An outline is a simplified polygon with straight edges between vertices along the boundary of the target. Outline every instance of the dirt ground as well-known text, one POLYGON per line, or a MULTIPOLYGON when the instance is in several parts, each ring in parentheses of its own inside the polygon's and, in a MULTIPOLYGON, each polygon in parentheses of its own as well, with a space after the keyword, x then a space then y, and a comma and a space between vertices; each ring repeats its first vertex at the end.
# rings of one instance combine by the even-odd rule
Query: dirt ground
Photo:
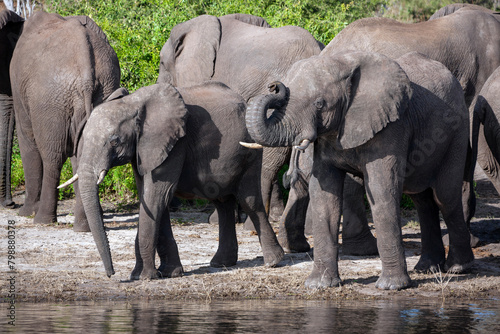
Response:
MULTIPOLYGON (((263 265, 262 252, 256 235, 238 223, 239 262, 234 267, 219 269, 209 267, 210 258, 215 254, 218 241, 218 226, 207 223, 210 208, 199 209, 185 208, 172 214, 173 229, 178 245, 185 273, 183 277, 171 279, 132 281, 128 279, 135 262, 134 246, 138 217, 136 210, 119 210, 112 203, 104 203, 105 218, 116 274, 110 278, 106 276, 101 261, 90 233, 76 233, 71 230, 73 200, 61 202, 58 209, 58 223, 49 226, 35 225, 32 219, 18 216, 16 210, 0 209, 1 244, 0 301, 6 301, 7 293, 15 291, 18 302, 48 301, 189 299, 209 301, 219 299, 330 299, 334 300, 371 299, 389 299, 403 297, 461 299, 500 298, 500 199, 483 174, 477 182, 478 203, 476 216, 471 225, 472 232, 482 240, 481 245, 474 249, 475 263, 469 272, 464 274, 419 274, 412 270, 418 260, 420 249, 420 234, 415 211, 407 210, 403 212, 403 232, 408 270, 414 286, 401 291, 380 291, 374 287, 381 269, 380 259, 376 256, 364 257, 340 255, 339 268, 343 286, 319 290, 306 290, 303 283, 313 268, 312 253, 287 254, 278 267, 270 268, 263 265), (14 271, 10 271, 8 265, 8 245, 15 245, 14 271), (15 226, 15 238, 8 239, 8 226, 15 226)), ((15 195, 15 203, 22 204, 24 195, 21 191, 15 195)), ((314 246, 314 239, 309 235, 309 242, 314 246)))

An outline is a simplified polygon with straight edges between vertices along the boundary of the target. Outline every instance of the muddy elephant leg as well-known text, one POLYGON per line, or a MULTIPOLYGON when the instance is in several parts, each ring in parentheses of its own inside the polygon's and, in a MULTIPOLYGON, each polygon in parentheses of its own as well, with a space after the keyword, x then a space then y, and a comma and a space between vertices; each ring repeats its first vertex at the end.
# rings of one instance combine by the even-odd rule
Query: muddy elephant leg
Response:
POLYGON ((407 272, 407 268, 402 239, 400 212, 400 204, 402 196, 403 177, 399 175, 405 175, 404 169, 406 165, 393 155, 387 154, 385 157, 374 160, 366 165, 366 174, 364 178, 367 195, 368 200, 370 204, 377 234, 377 246, 382 263, 382 272, 376 283, 376 287, 380 289, 391 290, 397 290, 411 286, 411 281, 407 272))
POLYGON ((158 269, 162 277, 174 278, 182 276, 184 271, 180 259, 177 245, 173 235, 170 219, 169 211, 165 210, 161 218, 159 233, 157 250, 160 260, 160 266, 158 269))
POLYGON ((280 221, 278 239, 281 245, 286 253, 302 252, 306 252, 310 250, 310 246, 305 235, 305 225, 307 209, 309 204, 309 184, 299 172, 298 178, 294 184, 291 187, 289 194, 288 201, 280 221))
POLYGON ((419 272, 435 271, 444 268, 445 258, 445 249, 441 237, 441 233, 439 213, 439 209, 434 199, 433 191, 430 188, 419 194, 414 194, 410 196, 417 210, 420 224, 421 234, 421 255, 419 260, 414 269, 419 272))
POLYGON ((345 173, 328 165, 319 164, 313 167, 313 172, 309 184, 309 193, 311 197, 309 208, 311 211, 313 221, 314 251, 314 261, 313 270, 305 282, 306 288, 323 288, 337 286, 341 283, 338 268, 338 260, 339 246, 338 237, 342 206, 342 196, 345 173))
MULTIPOLYGON (((90 229, 87 218, 84 211, 81 198, 80 196, 79 185, 78 181, 73 184, 74 188, 75 195, 74 214, 75 217, 73 227, 74 232, 90 232, 90 229)), ((78 167, 77 158, 72 156, 71 160, 72 166, 73 171, 77 171, 78 167)))
POLYGON ((35 145, 32 141, 24 138, 18 130, 18 138, 25 177, 25 196, 24 205, 19 210, 19 215, 24 216, 33 216, 38 211, 41 191, 43 176, 43 163, 40 154, 35 145))
POLYGON ((238 253, 238 246, 236 234, 235 223, 234 210, 236 202, 234 197, 231 196, 222 200, 215 200, 213 202, 216 207, 219 219, 219 245, 216 253, 210 262, 211 267, 228 267, 233 266, 237 263, 238 253))
POLYGON ((372 234, 368 225, 364 197, 365 191, 362 179, 349 174, 345 177, 343 200, 342 246, 342 252, 346 255, 355 255, 362 256, 378 254, 376 239, 372 234))

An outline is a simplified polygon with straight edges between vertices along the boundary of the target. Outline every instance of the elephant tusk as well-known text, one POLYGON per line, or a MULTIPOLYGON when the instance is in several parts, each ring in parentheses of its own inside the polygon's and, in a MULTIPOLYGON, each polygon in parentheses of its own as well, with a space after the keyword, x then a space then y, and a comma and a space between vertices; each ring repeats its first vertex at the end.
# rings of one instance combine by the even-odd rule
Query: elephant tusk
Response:
POLYGON ((295 148, 295 149, 303 151, 310 145, 310 140, 306 139, 305 139, 301 141, 299 145, 293 147, 295 148))
POLYGON ((262 145, 255 143, 249 143, 243 142, 239 142, 239 144, 245 147, 253 149, 262 149, 263 147, 262 145))
POLYGON ((58 186, 57 189, 65 188, 66 187, 72 184, 78 180, 78 174, 75 174, 75 175, 64 183, 58 186))
POLYGON ((106 170, 102 170, 99 175, 99 177, 97 181, 97 185, 99 185, 104 179, 107 173, 107 171, 106 170))

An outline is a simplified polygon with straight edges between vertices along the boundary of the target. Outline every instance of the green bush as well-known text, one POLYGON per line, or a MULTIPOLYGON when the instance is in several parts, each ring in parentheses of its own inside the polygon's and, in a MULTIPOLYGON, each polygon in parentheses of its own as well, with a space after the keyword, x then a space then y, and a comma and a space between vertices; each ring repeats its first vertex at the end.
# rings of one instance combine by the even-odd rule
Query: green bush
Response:
MULTIPOLYGON (((160 50, 168 38, 172 28, 177 24, 203 14, 219 16, 238 12, 262 16, 273 26, 297 25, 309 30, 316 39, 326 44, 341 30, 356 19, 378 15, 389 16, 406 21, 426 18, 436 10, 452 1, 434 1, 411 0, 403 1, 383 0, 350 1, 322 0, 233 0, 221 1, 199 0, 157 0, 151 1, 131 0, 104 1, 100 0, 46 0, 44 6, 45 11, 58 13, 63 16, 72 15, 87 15, 94 19, 107 35, 119 58, 121 70, 122 86, 132 92, 141 87, 153 84, 158 76, 160 50)), ((136 195, 135 184, 130 164, 112 169, 101 186, 105 196, 126 200, 136 195)), ((22 184, 23 180, 22 166, 18 148, 14 147, 12 182, 14 187, 22 184)), ((71 166, 68 160, 65 165, 61 177, 63 181, 71 177, 71 166)), ((72 195, 72 189, 61 191, 60 198, 64 198, 72 195)))

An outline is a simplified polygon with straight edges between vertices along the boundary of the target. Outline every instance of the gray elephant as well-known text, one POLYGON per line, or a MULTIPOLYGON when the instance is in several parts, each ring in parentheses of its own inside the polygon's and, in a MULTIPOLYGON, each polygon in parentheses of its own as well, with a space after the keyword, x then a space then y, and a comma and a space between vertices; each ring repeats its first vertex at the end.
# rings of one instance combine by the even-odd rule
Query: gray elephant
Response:
POLYGON ((474 258, 462 209, 462 186, 474 164, 466 164, 469 147, 469 117, 460 84, 443 65, 416 53, 411 53, 398 59, 399 64, 382 54, 361 51, 336 53, 328 46, 320 55, 295 63, 282 83, 278 82, 271 86, 275 93, 257 97, 248 105, 246 119, 247 127, 253 139, 264 146, 287 146, 298 145, 302 150, 314 141, 314 159, 309 187, 315 244, 313 270, 306 282, 307 287, 325 287, 338 285, 340 281, 338 270, 338 234, 341 215, 343 185, 346 171, 363 178, 377 233, 377 244, 382 262, 382 273, 375 285, 382 289, 401 289, 411 285, 407 271, 400 225, 400 204, 402 192, 410 194, 416 205, 421 225, 422 237, 422 252, 416 270, 429 270, 436 268, 462 272, 472 265, 474 258), (439 210, 442 213, 450 234, 450 249, 446 260, 439 225, 439 210), (274 112, 267 118, 268 108, 274 108, 274 112))
MULTIPOLYGON (((34 219, 35 223, 51 223, 57 220, 57 188, 63 163, 70 157, 74 171, 78 168, 78 148, 82 130, 94 106, 99 104, 120 86, 120 72, 118 59, 102 30, 89 17, 81 16, 64 18, 56 14, 37 12, 27 20, 12 57, 10 72, 17 130, 25 177, 26 192, 24 206, 20 208, 19 214, 25 216, 35 215, 34 219)), ((75 207, 75 231, 90 231, 78 194, 78 186, 74 185, 77 201, 75 207)))
MULTIPOLYGON (((406 24, 385 18, 367 18, 355 21, 342 30, 326 47, 331 52, 343 52, 347 50, 357 50, 381 53, 395 59, 410 51, 416 51, 442 63, 455 75, 461 84, 465 94, 466 105, 470 105, 488 77, 500 64, 500 45, 497 38, 500 33, 500 24, 494 12, 483 7, 465 4, 454 4, 443 8, 434 15, 435 20, 412 24, 406 24)), ((308 200, 307 193, 302 189, 292 189, 292 201, 288 202, 280 224, 280 242, 292 249, 305 249, 308 244, 302 233, 306 214, 304 207, 308 200)), ((357 229, 362 226, 362 234, 351 233, 355 238, 344 239, 352 250, 347 252, 354 254, 370 248, 363 246, 370 244, 363 241, 359 244, 358 238, 372 239, 368 233, 364 207, 362 183, 350 182, 346 199, 344 220, 357 229)), ((500 193, 500 166, 491 153, 481 127, 479 134, 477 162, 484 170, 500 193)), ((473 217, 475 208, 475 198, 471 189, 464 189, 464 213, 468 222, 473 217)), ((479 240, 471 234, 471 244, 476 245, 479 240)), ((303 180, 294 187, 303 187, 303 180)))
POLYGON ((262 247, 265 264, 273 266, 280 262, 284 254, 268 221, 260 194, 260 172, 263 153, 242 147, 238 142, 251 139, 245 128, 245 116, 246 102, 222 83, 209 82, 199 85, 177 90, 169 84, 157 84, 142 88, 127 96, 107 102, 95 108, 83 132, 83 145, 78 172, 81 196, 94 238, 104 263, 108 277, 114 273, 109 246, 99 208, 98 185, 111 167, 131 162, 135 173, 140 202, 139 226, 136 241, 136 265, 131 275, 131 279, 179 276, 183 271, 170 223, 168 205, 174 194, 186 198, 203 198, 211 200, 216 206, 219 216, 219 247, 211 262, 212 267, 234 266, 237 260, 238 244, 236 238, 234 208, 237 200, 251 218, 257 230, 262 247), (162 263, 157 272, 154 261, 156 250, 162 263))
POLYGON ((9 69, 12 55, 20 35, 21 35, 24 22, 24 19, 13 12, 8 10, 4 10, 0 12, 0 107, 0 206, 9 207, 14 205, 12 199, 10 178, 11 166, 12 145, 14 129, 14 116, 12 96, 12 91, 10 81, 9 69))
MULTIPOLYGON (((167 82, 177 86, 188 86, 210 80, 222 82, 239 94, 247 101, 252 97, 265 92, 265 85, 270 82, 281 79, 295 61, 319 54, 324 46, 303 28, 292 26, 277 28, 271 28, 264 19, 253 15, 233 14, 220 17, 203 15, 177 25, 171 30, 169 38, 161 50, 158 83, 167 82)), ((263 199, 269 209, 272 188, 273 203, 270 215, 274 221, 280 218, 283 207, 279 205, 277 190, 277 175, 280 169, 287 160, 290 153, 290 149, 265 149, 262 181, 263 199)))
MULTIPOLYGON (((490 10, 473 10, 478 7, 467 6, 448 15, 424 22, 412 24, 406 24, 385 18, 368 18, 359 20, 352 23, 339 33, 329 44, 326 48, 343 52, 345 50, 358 50, 382 53, 394 59, 410 51, 416 51, 442 63, 457 77, 463 89, 467 106, 471 106, 472 102, 479 92, 487 79, 500 64, 500 43, 498 39, 500 32, 500 23, 496 16, 490 10)), ((500 193, 500 176, 496 171, 500 169, 500 165, 492 158, 491 153, 486 144, 483 131, 479 132, 478 162, 500 193)))

